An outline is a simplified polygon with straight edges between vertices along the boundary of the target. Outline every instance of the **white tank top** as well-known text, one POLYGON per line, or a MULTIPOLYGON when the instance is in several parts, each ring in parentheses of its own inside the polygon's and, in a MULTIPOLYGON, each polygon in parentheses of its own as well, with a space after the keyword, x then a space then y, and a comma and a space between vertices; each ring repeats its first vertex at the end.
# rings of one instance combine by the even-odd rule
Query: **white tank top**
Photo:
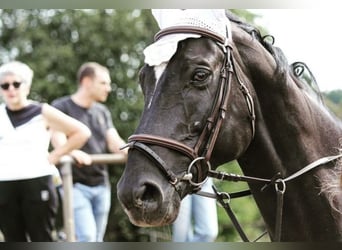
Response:
POLYGON ((50 139, 50 134, 43 119, 42 114, 37 115, 27 122, 15 128, 13 126, 7 114, 4 104, 0 104, 0 181, 28 179, 54 174, 56 170, 56 167, 48 162, 48 150, 50 139))

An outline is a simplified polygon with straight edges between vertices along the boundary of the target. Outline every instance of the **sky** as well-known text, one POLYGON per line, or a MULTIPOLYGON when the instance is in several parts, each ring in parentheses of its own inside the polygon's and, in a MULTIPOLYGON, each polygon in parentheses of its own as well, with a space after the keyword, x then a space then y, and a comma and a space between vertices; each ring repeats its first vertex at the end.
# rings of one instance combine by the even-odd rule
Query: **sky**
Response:
POLYGON ((338 89, 342 89, 342 30, 341 26, 342 22, 342 14, 339 9, 324 9, 320 11, 319 9, 249 9, 252 13, 260 14, 263 18, 258 18, 256 22, 266 28, 269 32, 269 34, 275 36, 275 46, 279 47, 283 50, 290 64, 295 61, 301 61, 307 64, 316 79, 321 91, 329 91, 338 89))

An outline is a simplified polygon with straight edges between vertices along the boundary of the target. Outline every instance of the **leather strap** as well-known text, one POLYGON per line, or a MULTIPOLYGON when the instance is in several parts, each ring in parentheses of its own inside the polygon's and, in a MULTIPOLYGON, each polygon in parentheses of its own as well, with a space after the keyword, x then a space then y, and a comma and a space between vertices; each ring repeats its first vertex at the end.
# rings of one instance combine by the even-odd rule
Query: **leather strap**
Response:
POLYGON ((219 42, 220 43, 226 46, 228 46, 228 38, 222 36, 217 33, 210 30, 198 27, 190 26, 175 26, 173 27, 169 27, 161 30, 157 33, 156 34, 154 38, 155 41, 159 40, 161 37, 172 34, 187 33, 192 33, 207 37, 219 42))

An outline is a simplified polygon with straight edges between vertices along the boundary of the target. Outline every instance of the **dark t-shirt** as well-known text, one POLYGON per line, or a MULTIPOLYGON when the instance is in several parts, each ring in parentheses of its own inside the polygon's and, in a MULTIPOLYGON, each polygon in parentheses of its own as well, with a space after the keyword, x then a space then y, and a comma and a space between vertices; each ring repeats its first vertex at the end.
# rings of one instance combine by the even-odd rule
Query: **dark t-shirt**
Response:
MULTIPOLYGON (((114 127, 113 126, 111 115, 107 107, 99 103, 95 103, 88 109, 80 106, 73 102, 69 95, 52 101, 52 105, 66 114, 74 118, 88 126, 92 133, 92 134, 88 141, 81 149, 81 150, 90 154, 101 154, 109 152, 107 147, 106 134, 107 130, 114 127)), ((103 164, 92 164, 94 165, 80 167, 74 166, 72 171, 73 175, 73 181, 74 183, 78 182, 89 186, 94 186, 106 183, 108 180, 108 174, 107 165, 103 164)))

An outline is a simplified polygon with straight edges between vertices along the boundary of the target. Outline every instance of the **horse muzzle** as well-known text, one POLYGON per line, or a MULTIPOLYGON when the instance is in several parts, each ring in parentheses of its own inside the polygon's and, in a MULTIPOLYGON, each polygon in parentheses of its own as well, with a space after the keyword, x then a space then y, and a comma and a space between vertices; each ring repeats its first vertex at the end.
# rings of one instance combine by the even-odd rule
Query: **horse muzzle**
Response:
POLYGON ((146 178, 139 179, 139 182, 133 180, 135 178, 125 178, 124 174, 123 176, 119 181, 117 187, 117 192, 118 198, 125 212, 128 216, 132 224, 143 227, 161 226, 171 224, 176 219, 181 201, 180 195, 176 192, 174 187, 167 182, 166 184, 153 181, 151 176, 146 176, 146 178))

